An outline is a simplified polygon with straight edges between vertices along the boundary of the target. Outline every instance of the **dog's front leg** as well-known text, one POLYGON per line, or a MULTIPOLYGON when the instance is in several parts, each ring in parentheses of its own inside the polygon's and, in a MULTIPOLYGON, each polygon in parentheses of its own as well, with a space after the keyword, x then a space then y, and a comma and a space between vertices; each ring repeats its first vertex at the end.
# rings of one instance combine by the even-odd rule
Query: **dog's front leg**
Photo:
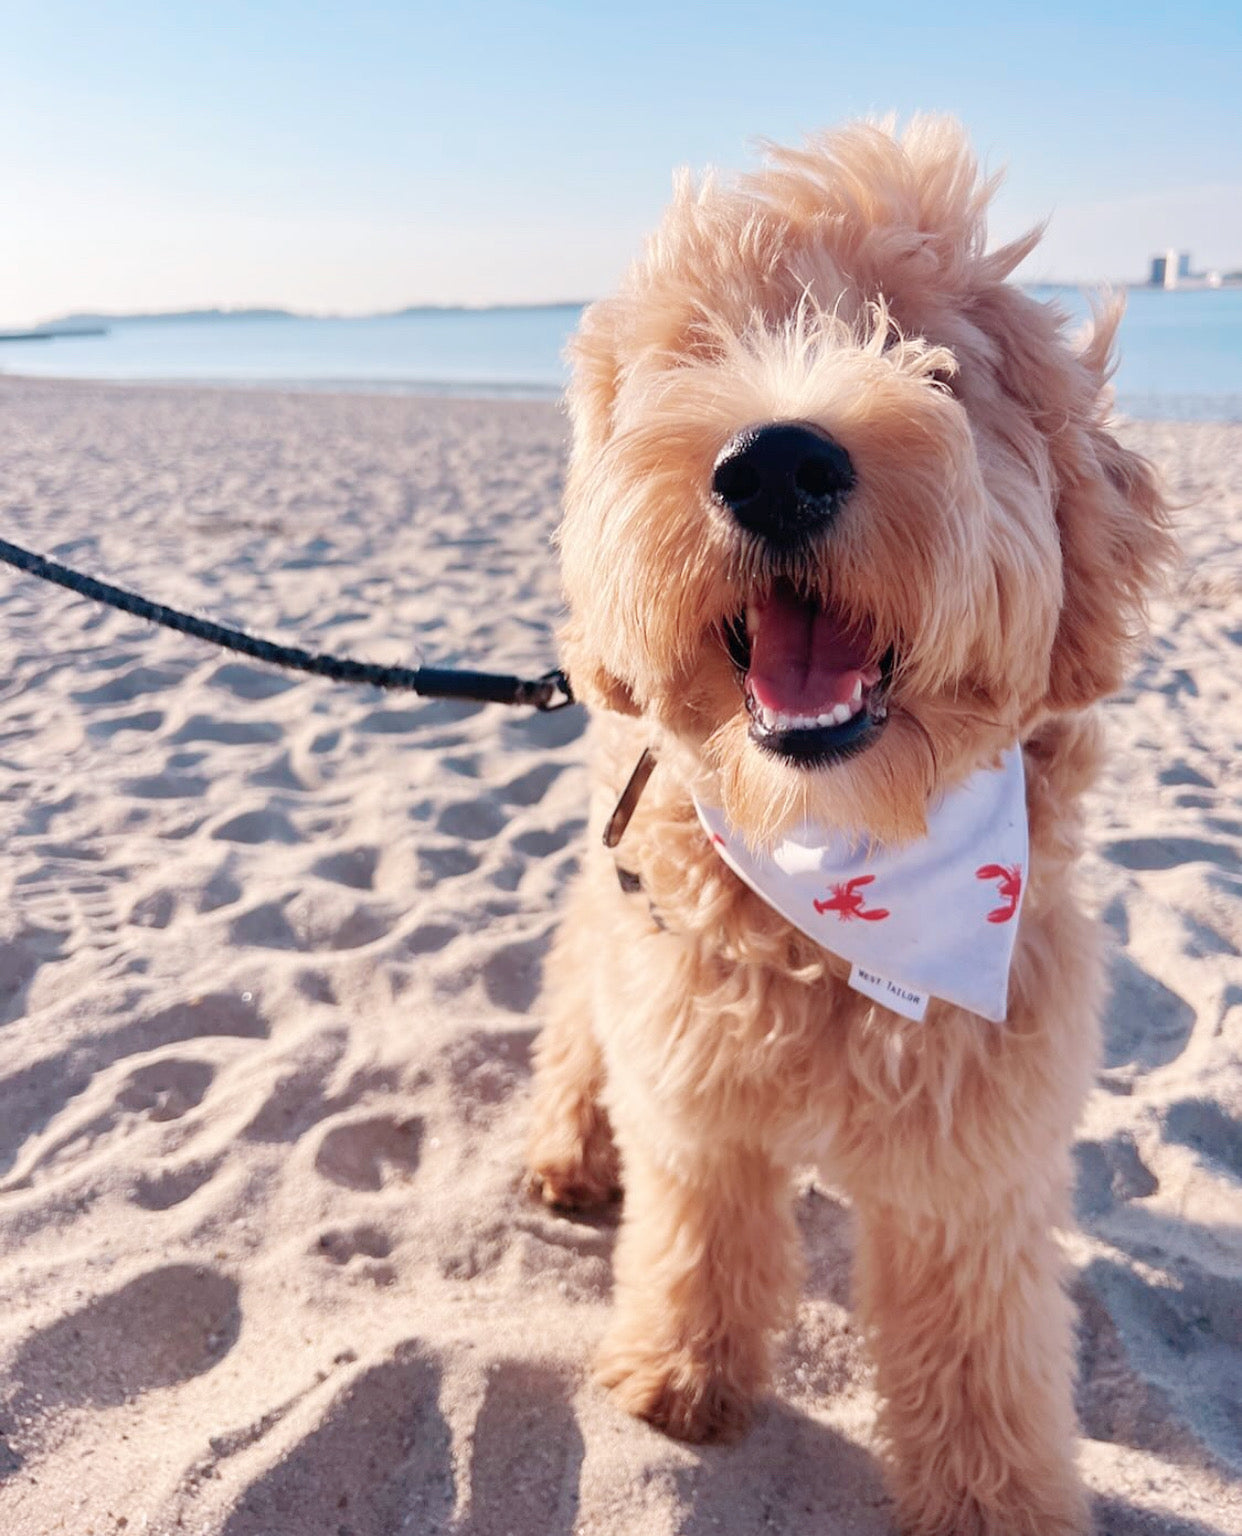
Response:
POLYGON ((576 1016, 565 1007, 555 1013, 541 1035, 536 1050, 535 1100, 527 1149, 528 1190, 558 1210, 589 1210, 606 1204, 620 1194, 618 1163, 607 1115, 601 1102, 604 1080, 603 1061, 584 1006, 576 1016))
POLYGON ((1059 1256, 1048 1224, 1028 1208, 1019 1189, 988 1214, 916 1215, 890 1206, 862 1203, 856 1282, 859 1306, 871 1337, 882 1404, 880 1423, 890 1460, 902 1529, 912 1536, 1073 1536, 1090 1529, 1086 1503, 1075 1469, 1071 1308, 1061 1286, 1059 1256))
POLYGON ((797 1288, 798 1262, 788 1172, 757 1151, 734 1148, 679 1148, 676 1163, 656 1157, 649 1138, 639 1135, 622 1141, 627 1201, 616 1256, 617 1314, 598 1361, 597 1378, 613 1390, 622 1407, 678 1438, 696 1442, 735 1438, 746 1428, 754 1399, 767 1380, 767 1334, 781 1322, 797 1288))
POLYGON ((571 891, 567 911, 550 956, 545 1001, 547 1019, 535 1049, 534 1099, 527 1150, 527 1188, 548 1204, 561 1209, 589 1209, 606 1204, 620 1193, 618 1161, 607 1113, 602 1103, 605 1080, 604 1060, 594 1031, 595 925, 592 888, 582 880, 571 891))

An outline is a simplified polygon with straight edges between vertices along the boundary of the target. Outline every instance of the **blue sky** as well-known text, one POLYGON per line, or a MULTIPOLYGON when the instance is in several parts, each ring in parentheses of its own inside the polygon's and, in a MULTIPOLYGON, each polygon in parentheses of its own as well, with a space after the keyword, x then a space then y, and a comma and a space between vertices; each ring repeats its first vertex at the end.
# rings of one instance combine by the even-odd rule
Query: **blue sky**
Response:
POLYGON ((986 165, 1010 167, 992 224, 1000 240, 1051 214, 1048 241, 1023 272, 1029 278, 1138 279, 1152 250, 1179 244, 1204 264, 1242 268, 1242 6, 1191 1, 1174 9, 1142 4, 912 4, 629 0, 624 6, 491 0, 349 5, 0 0, 0 322, 30 321, 70 310, 268 304, 352 313, 418 302, 505 302, 593 296, 612 285, 665 203, 674 165, 741 167, 754 162, 756 138, 790 139, 860 114, 945 109, 963 118, 986 165))

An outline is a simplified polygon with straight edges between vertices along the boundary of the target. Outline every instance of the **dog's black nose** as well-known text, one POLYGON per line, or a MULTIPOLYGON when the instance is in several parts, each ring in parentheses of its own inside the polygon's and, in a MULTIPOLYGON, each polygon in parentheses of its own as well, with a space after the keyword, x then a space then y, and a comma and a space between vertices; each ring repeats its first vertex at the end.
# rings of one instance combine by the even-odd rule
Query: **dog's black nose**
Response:
POLYGON ((712 484, 713 494, 743 528, 775 544, 796 543, 814 534, 831 519, 856 480, 848 452, 828 434, 814 426, 795 422, 779 422, 744 428, 727 443, 715 463, 712 484))

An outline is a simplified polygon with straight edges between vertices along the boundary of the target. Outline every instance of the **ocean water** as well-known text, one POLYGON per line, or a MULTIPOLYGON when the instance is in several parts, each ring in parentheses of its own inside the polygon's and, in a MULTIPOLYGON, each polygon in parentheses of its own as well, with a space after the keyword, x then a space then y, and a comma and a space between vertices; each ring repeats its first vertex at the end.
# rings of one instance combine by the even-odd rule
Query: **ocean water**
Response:
POLYGON ((120 380, 397 388, 433 393, 556 395, 564 385, 563 348, 582 311, 579 305, 504 310, 433 310, 363 318, 248 317, 243 315, 190 319, 149 319, 108 322, 107 335, 0 344, 0 371, 42 376, 120 380))
MULTIPOLYGON (((1138 288, 1130 290, 1118 341, 1119 364, 1114 380, 1118 406, 1126 414, 1142 419, 1180 420, 1185 419, 1242 421, 1242 289, 1163 291, 1138 288)), ((1081 290, 1066 288, 1032 288, 1033 296, 1057 304, 1075 320, 1085 320, 1090 313, 1088 299, 1081 290)))
MULTIPOLYGON (((420 311, 370 318, 233 317, 114 321, 105 336, 0 344, 0 373, 55 377, 388 390, 421 393, 555 398, 565 383, 564 347, 582 312, 578 304, 525 309, 420 311)), ((1153 419, 1242 420, 1242 289, 1167 292, 1131 290, 1120 338, 1121 363, 1115 380, 1119 407, 1129 415, 1153 419)), ((1076 320, 1088 315, 1088 300, 1078 289, 1032 288, 1040 300, 1055 302, 1076 320)))

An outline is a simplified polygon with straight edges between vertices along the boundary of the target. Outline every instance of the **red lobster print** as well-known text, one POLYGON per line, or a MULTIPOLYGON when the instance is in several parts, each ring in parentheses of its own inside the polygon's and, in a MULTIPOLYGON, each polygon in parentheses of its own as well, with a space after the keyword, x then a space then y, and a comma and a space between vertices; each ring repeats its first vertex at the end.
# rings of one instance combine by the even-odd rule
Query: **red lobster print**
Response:
POLYGON ((1015 916, 1022 888, 1022 873, 1020 865, 1004 866, 997 864, 987 864, 976 870, 976 878, 983 880, 999 880, 999 893, 1004 903, 990 911, 987 915, 988 922, 997 924, 1009 921, 1015 916))
POLYGON ((836 912, 841 921, 848 921, 856 917, 869 921, 879 921, 887 918, 890 914, 887 908, 864 909, 864 896, 859 889, 875 881, 875 875, 863 875, 832 886, 832 897, 825 901, 814 900, 813 904, 816 911, 821 914, 831 911, 836 912))

